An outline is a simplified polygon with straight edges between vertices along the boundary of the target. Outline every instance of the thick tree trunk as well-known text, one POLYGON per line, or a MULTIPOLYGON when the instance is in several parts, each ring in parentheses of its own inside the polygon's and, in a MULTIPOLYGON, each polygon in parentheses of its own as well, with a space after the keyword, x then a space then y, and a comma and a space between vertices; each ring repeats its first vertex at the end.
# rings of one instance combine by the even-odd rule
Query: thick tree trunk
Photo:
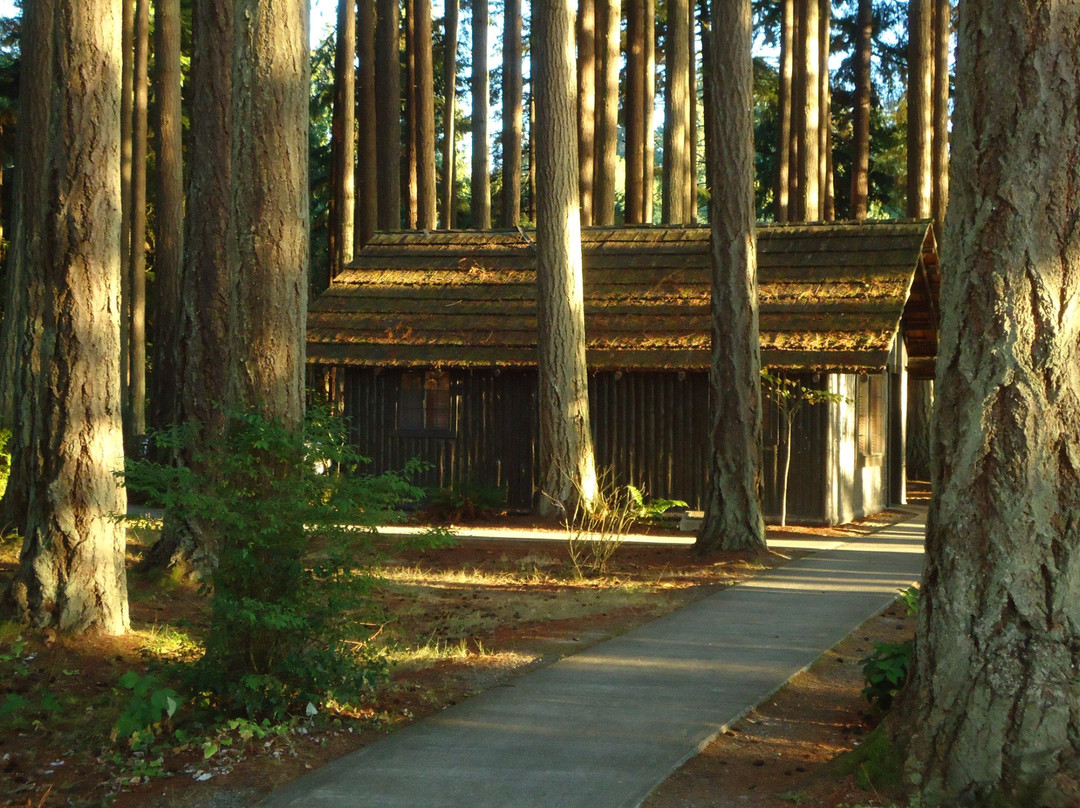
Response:
POLYGON ((688 49, 689 67, 688 90, 690 114, 687 149, 690 162, 690 181, 686 189, 687 197, 688 223, 696 223, 698 219, 698 156, 699 132, 698 91, 698 80, 696 42, 696 0, 688 0, 688 49))
POLYGON ((806 125, 805 116, 806 110, 803 101, 806 83, 806 43, 802 34, 805 0, 793 0, 792 35, 792 57, 793 63, 791 97, 791 130, 788 145, 789 184, 788 189, 788 222, 803 221, 802 196, 799 190, 800 184, 800 150, 803 131, 806 125))
POLYGON ((379 205, 377 120, 378 116, 376 96, 375 0, 359 0, 357 19, 357 55, 358 59, 356 85, 357 95, 357 124, 355 202, 355 250, 362 248, 371 238, 378 226, 379 205))
POLYGON ((457 160, 455 127, 456 123, 457 48, 458 38, 458 0, 446 0, 445 30, 444 72, 445 82, 444 117, 444 131, 442 145, 442 161, 441 228, 448 229, 454 226, 456 202, 456 167, 457 160))
POLYGON ((615 203, 615 176, 617 168, 620 33, 621 11, 621 0, 596 0, 597 56, 595 148, 593 194, 593 222, 598 225, 614 225, 615 203))
POLYGON ((569 0, 542 0, 532 9, 538 52, 534 52, 536 104, 537 206, 538 354, 540 425, 540 512, 546 514, 570 513, 580 497, 591 503, 597 489, 589 414, 585 343, 576 143, 575 134, 576 94, 573 15, 569 0))
POLYGON ((127 271, 130 279, 130 356, 128 394, 129 419, 125 431, 130 450, 134 448, 132 440, 146 433, 146 259, 146 200, 148 133, 148 90, 149 0, 136 0, 134 55, 133 159, 132 180, 131 237, 132 243, 130 261, 127 271))
POLYGON ((712 96, 713 121, 709 128, 717 137, 707 144, 707 163, 715 192, 710 203, 711 237, 713 348, 710 374, 711 398, 710 470, 703 523, 695 547, 699 553, 720 549, 765 550, 761 494, 761 458, 760 345, 758 328, 754 181, 753 88, 751 52, 752 30, 750 0, 714 0, 712 15, 714 69, 707 74, 707 90, 712 96))
POLYGON ((375 76, 378 173, 378 225, 381 230, 398 230, 401 226, 401 110, 401 83, 399 53, 400 29, 398 0, 376 0, 377 24, 375 35, 375 76))
POLYGON ((41 283, 30 283, 27 316, 33 330, 24 341, 16 417, 26 426, 25 463, 16 463, 11 471, 27 476, 14 486, 30 492, 21 526, 25 538, 9 596, 21 620, 66 631, 98 630, 117 635, 128 629, 124 528, 113 515, 126 509, 126 495, 115 476, 123 467, 123 455, 119 358, 120 232, 121 218, 120 173, 121 8, 118 0, 39 0, 25 8, 22 46, 24 110, 26 156, 44 157, 21 190, 21 256, 34 258, 33 271, 41 283))
POLYGON ((800 50, 803 62, 801 72, 801 93, 796 102, 801 105, 798 156, 798 186, 800 219, 804 221, 819 221, 822 217, 822 198, 820 178, 821 157, 820 138, 821 121, 820 88, 820 9, 818 0, 803 0, 799 31, 802 41, 800 50))
POLYGON ((859 0, 856 25, 857 29, 855 64, 855 90, 853 116, 853 151, 851 185, 851 219, 864 220, 868 213, 869 173, 871 78, 873 19, 872 0, 859 0))
POLYGON ((578 86, 577 127, 578 149, 580 168, 580 204, 582 225, 593 225, 594 204, 595 156, 597 45, 596 26, 596 0, 579 0, 576 23, 577 43, 577 82, 578 86))
POLYGON ((417 227, 427 230, 436 228, 436 198, 434 88, 431 5, 430 0, 415 0, 414 46, 416 57, 417 84, 415 93, 416 105, 417 178, 418 185, 417 210, 417 227))
POLYGON ((903 701, 915 723, 900 730, 909 741, 908 774, 927 805, 1034 805, 1058 808, 1078 805, 1080 697, 1076 674, 1080 660, 1075 628, 1080 621, 1080 303, 1079 164, 1074 156, 1080 151, 1080 4, 1040 2, 1005 4, 970 0, 960 5, 949 215, 944 237, 941 342, 937 365, 939 384, 934 433, 934 487, 927 529, 927 563, 921 600, 914 677, 903 701))
POLYGON ((626 5, 627 27, 627 47, 625 93, 625 172, 624 221, 628 224, 638 224, 644 222, 644 161, 647 150, 645 127, 644 95, 645 91, 644 40, 645 0, 628 0, 626 5))
POLYGON ((356 75, 354 67, 356 55, 356 0, 338 0, 334 71, 334 93, 331 126, 331 159, 330 166, 331 194, 329 204, 329 277, 318 285, 324 289, 352 260, 354 244, 355 206, 355 147, 356 75))
POLYGON ((690 66, 689 59, 688 0, 670 0, 668 7, 665 72, 666 80, 662 205, 662 220, 669 225, 690 222, 687 189, 691 181, 691 159, 688 152, 690 117, 689 80, 690 66))
POLYGON ((155 11, 155 67, 157 106, 157 197, 155 209, 156 234, 155 255, 155 297, 152 417, 155 426, 161 428, 177 423, 179 419, 180 372, 183 346, 180 336, 180 313, 182 302, 183 224, 184 210, 181 87, 181 29, 179 0, 157 0, 155 11))
POLYGON ((950 0, 935 0, 933 36, 934 61, 931 160, 931 214, 933 218, 936 238, 941 243, 948 200, 949 114, 950 81, 949 76, 951 9, 950 0))
POLYGON ((781 13, 779 74, 778 79, 778 124, 777 163, 778 167, 774 213, 776 222, 782 224, 789 220, 790 210, 790 179, 791 171, 790 152, 790 143, 792 135, 793 42, 795 5, 794 0, 782 0, 781 13))
POLYGON ((472 34, 473 40, 472 63, 472 147, 471 202, 472 228, 486 230, 491 228, 490 178, 488 133, 489 75, 487 66, 488 50, 488 0, 472 0, 472 34))
POLYGON ((309 63, 306 0, 238 0, 232 90, 232 148, 234 235, 230 245, 230 262, 243 282, 238 285, 237 331, 232 335, 235 345, 242 403, 292 428, 300 428, 304 409, 304 341, 308 280, 308 115, 309 63))
POLYGON ((128 393, 130 362, 130 336, 131 302, 130 276, 127 270, 131 260, 131 221, 134 93, 134 50, 135 0, 122 0, 122 20, 121 43, 122 50, 121 129, 121 209, 122 213, 120 251, 121 263, 121 320, 120 339, 122 404, 125 421, 129 420, 128 403, 128 393))
POLYGON ((523 114, 522 35, 521 0, 507 0, 504 12, 503 68, 502 203, 502 219, 504 227, 516 227, 520 224, 521 204, 522 136, 523 114))

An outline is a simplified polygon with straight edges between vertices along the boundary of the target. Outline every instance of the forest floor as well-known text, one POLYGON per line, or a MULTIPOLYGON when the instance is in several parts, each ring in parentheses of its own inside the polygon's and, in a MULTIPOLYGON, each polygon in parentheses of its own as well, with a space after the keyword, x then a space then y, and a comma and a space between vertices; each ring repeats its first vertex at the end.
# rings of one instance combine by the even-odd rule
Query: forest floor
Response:
MULTIPOLYGON (((582 580, 574 575, 564 544, 554 543, 462 540, 449 548, 393 551, 380 569, 383 582, 376 595, 388 615, 370 640, 392 663, 391 675, 360 704, 268 728, 183 726, 183 705, 176 716, 181 738, 165 733, 151 749, 137 754, 109 736, 131 695, 119 683, 125 672, 154 673, 167 663, 197 657, 208 620, 208 604, 192 583, 167 577, 149 578, 132 570, 129 576, 132 629, 125 637, 67 637, 0 623, 0 806, 170 806, 230 808, 250 805, 276 786, 480 691, 624 631, 801 554, 788 551, 760 557, 728 553, 697 557, 688 546, 621 545, 604 576, 582 580)), ((877 641, 897 641, 912 635, 912 622, 898 605, 867 623, 680 770, 648 799, 649 808, 685 806, 890 806, 890 795, 859 771, 844 776, 832 761, 861 741, 877 722, 862 696, 861 660, 877 641)), ((863 536, 901 517, 892 512, 838 528, 769 528, 769 539, 863 536)), ((157 533, 151 528, 129 529, 129 560, 133 566, 157 533)), ((0 545, 0 587, 14 570, 19 548, 11 541, 0 545)), ((535 519, 506 517, 495 523, 515 527, 538 526, 535 519)))

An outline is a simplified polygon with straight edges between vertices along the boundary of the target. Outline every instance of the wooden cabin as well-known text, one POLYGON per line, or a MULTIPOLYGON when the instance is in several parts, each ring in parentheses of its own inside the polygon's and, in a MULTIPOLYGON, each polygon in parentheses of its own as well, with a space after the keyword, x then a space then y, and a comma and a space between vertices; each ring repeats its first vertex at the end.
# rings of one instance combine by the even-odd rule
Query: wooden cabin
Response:
MULTIPOLYGON (((309 309, 307 352, 313 380, 343 406, 356 444, 377 471, 395 469, 417 455, 431 465, 423 484, 446 488, 462 481, 504 489, 509 505, 528 509, 534 505, 538 446, 535 247, 532 232, 439 232, 378 234, 309 309)), ((833 525, 904 500, 903 425, 907 374, 932 375, 936 343, 938 269, 933 233, 928 221, 891 221, 874 223, 764 226, 758 230, 759 313, 763 365, 845 395, 847 402, 805 408, 795 424, 788 519, 833 525)), ((707 226, 586 228, 582 235, 585 316, 592 424, 598 468, 611 467, 619 482, 640 485, 653 497, 678 498, 700 507, 707 483, 711 325, 709 235, 707 226)), ((774 408, 766 401, 764 431, 766 513, 778 515, 783 434, 774 408)))

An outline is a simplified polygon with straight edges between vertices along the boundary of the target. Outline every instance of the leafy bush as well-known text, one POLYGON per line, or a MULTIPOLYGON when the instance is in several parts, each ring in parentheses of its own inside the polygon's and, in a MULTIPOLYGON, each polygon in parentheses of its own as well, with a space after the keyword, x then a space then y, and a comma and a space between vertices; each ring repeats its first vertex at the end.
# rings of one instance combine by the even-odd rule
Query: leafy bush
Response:
MULTIPOLYGON (((365 568, 374 557, 370 540, 375 524, 395 519, 397 505, 418 499, 421 492, 408 481, 414 467, 401 474, 363 475, 359 470, 364 461, 349 444, 341 421, 318 409, 299 432, 252 413, 228 414, 224 433, 215 446, 194 446, 191 466, 171 466, 144 460, 128 463, 126 485, 160 502, 177 518, 198 526, 205 553, 215 562, 207 587, 213 594, 211 622, 202 659, 188 670, 188 683, 201 703, 230 714, 278 717, 332 700, 351 702, 381 671, 380 661, 365 653, 352 631, 370 605, 367 596, 376 581, 365 568), (359 611, 357 620, 342 619, 359 611)), ((182 429, 155 435, 161 457, 177 456, 192 438, 182 429)))
POLYGON ((670 508, 688 508, 688 503, 682 500, 666 499, 662 498, 653 500, 647 500, 645 491, 632 485, 627 485, 626 489, 634 504, 637 508, 636 518, 651 522, 660 519, 670 508))
MULTIPOLYGON (((900 643, 875 643, 873 653, 861 660, 865 683, 862 694, 870 703, 885 711, 890 710, 894 698, 906 679, 914 651, 914 641, 908 640, 900 643)), ((910 617, 918 612, 918 588, 913 586, 899 592, 899 599, 905 606, 910 617)))

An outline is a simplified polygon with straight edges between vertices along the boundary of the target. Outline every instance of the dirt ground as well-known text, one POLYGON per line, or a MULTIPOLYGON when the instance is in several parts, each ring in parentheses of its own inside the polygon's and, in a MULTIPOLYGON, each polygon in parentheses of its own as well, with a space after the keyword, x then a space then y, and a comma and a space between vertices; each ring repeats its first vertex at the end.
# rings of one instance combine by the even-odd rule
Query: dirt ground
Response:
MULTIPOLYGON (((389 617, 374 632, 395 664, 392 677, 359 706, 306 718, 261 737, 220 734, 220 751, 206 759, 200 740, 174 741, 137 756, 108 737, 125 700, 118 681, 126 671, 151 672, 164 660, 192 657, 207 620, 206 602, 189 583, 131 575, 132 632, 121 638, 92 637, 66 638, 0 623, 0 806, 208 806, 228 808, 250 805, 269 790, 386 734, 502 681, 564 656, 787 560, 791 554, 760 558, 736 554, 700 557, 681 547, 622 545, 605 577, 580 581, 570 573, 564 547, 553 544, 463 541, 448 549, 398 552, 382 568, 386 581, 380 595, 389 617)), ((913 630, 898 608, 870 622, 691 761, 650 797, 647 806, 823 806, 888 805, 871 784, 837 776, 828 762, 860 741, 875 722, 861 696, 861 660, 875 641, 896 640, 913 630)), ((769 535, 846 536, 865 534, 894 520, 898 514, 839 528, 772 528, 769 535)), ((13 570, 18 547, 0 545, 0 586, 13 570)), ((130 560, 137 560, 153 533, 133 533, 130 560)))

